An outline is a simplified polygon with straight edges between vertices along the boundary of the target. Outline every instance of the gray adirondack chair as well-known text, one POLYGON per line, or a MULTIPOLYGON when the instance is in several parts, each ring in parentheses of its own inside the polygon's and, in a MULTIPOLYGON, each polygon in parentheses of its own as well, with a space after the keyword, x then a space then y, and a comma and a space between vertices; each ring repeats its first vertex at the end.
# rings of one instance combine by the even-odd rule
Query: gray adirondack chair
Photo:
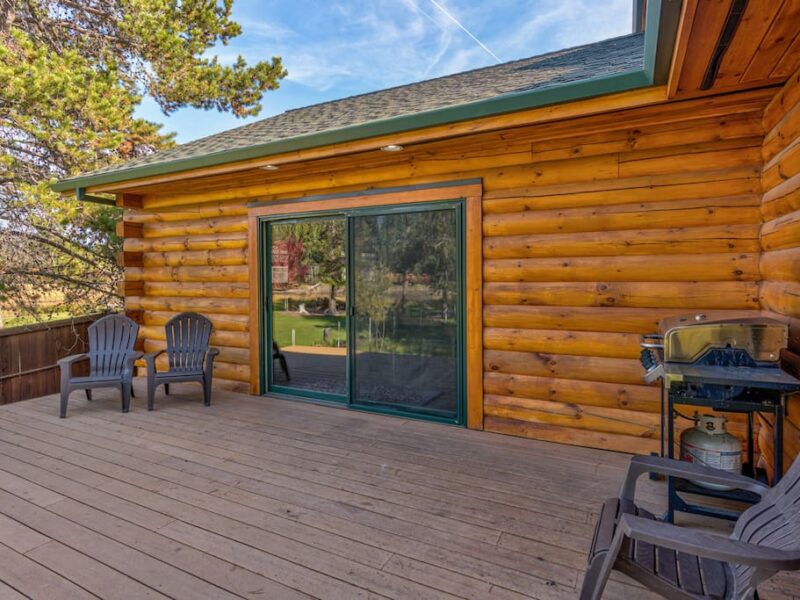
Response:
POLYGON ((128 413, 130 406, 130 399, 133 394, 132 381, 134 362, 143 353, 133 350, 139 327, 133 320, 121 315, 108 315, 91 324, 88 329, 89 352, 66 357, 58 361, 61 375, 60 386, 60 417, 65 419, 69 396, 73 390, 84 389, 88 400, 92 400, 91 390, 95 388, 112 387, 120 389, 122 401, 122 413, 128 413), (91 373, 87 376, 73 377, 72 372, 72 364, 88 359, 91 373))
POLYGON ((147 365, 148 395, 148 410, 154 410, 155 388, 163 384, 168 395, 170 383, 198 381, 203 386, 204 402, 206 406, 210 405, 213 368, 214 359, 219 353, 218 349, 209 347, 212 326, 210 320, 198 313, 184 312, 173 317, 165 324, 167 349, 143 355, 147 365), (162 353, 166 353, 168 358, 168 371, 159 373, 156 368, 155 359, 162 353))
POLYGON ((580 600, 599 600, 612 569, 623 572, 666 598, 685 599, 713 598, 747 600, 757 598, 757 586, 779 571, 800 569, 800 459, 796 460, 784 478, 772 489, 750 478, 691 463, 656 457, 635 457, 631 461, 618 498, 612 498, 604 503, 596 526, 580 600), (741 514, 730 537, 679 526, 656 520, 654 516, 634 503, 637 478, 648 471, 730 486, 757 493, 762 499, 741 514))

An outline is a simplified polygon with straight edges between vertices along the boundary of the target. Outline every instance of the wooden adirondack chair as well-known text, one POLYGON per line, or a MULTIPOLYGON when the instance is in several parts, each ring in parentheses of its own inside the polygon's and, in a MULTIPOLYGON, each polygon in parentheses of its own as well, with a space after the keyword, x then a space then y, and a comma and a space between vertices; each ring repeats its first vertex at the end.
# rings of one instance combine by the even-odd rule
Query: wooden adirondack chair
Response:
POLYGON ((655 457, 633 457, 618 497, 606 501, 599 517, 589 555, 589 560, 580 600, 600 600, 611 570, 619 570, 666 598, 687 599, 713 598, 745 600, 757 598, 757 586, 779 571, 800 569, 800 459, 796 460, 784 478, 772 489, 750 478, 691 463, 655 457), (754 492, 761 496, 761 501, 742 512, 730 537, 679 526, 656 520, 653 515, 634 504, 636 481, 643 473, 653 472, 730 486, 754 492))
POLYGON ((167 394, 171 383, 197 381, 203 386, 204 402, 206 406, 210 405, 213 368, 214 359, 219 353, 219 349, 208 347, 212 328, 210 320, 198 313, 184 312, 171 319, 165 324, 167 349, 143 355, 147 365, 148 395, 148 410, 154 410, 154 397, 157 386, 163 384, 167 394), (157 372, 155 361, 158 356, 166 351, 168 359, 168 371, 161 373, 157 372))
POLYGON ((132 381, 134 361, 143 354, 134 349, 139 327, 133 320, 121 315, 108 315, 91 324, 88 329, 89 352, 66 357, 58 361, 61 372, 60 393, 60 418, 66 417, 68 399, 71 392, 77 389, 84 389, 88 400, 92 400, 91 392, 92 388, 115 387, 120 389, 122 400, 122 413, 128 413, 130 405, 130 399, 133 394, 132 381), (89 360, 90 372, 89 376, 72 377, 72 364, 82 360, 89 360))

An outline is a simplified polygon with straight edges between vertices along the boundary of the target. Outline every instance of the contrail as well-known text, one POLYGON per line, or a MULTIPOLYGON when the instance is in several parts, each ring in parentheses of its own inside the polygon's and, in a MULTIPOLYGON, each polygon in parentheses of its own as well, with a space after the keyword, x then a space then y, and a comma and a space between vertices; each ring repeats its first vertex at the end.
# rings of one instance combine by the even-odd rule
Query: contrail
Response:
POLYGON ((435 0, 430 0, 431 3, 448 18, 472 39, 484 50, 495 59, 499 64, 503 61, 495 54, 459 21, 444 7, 435 0))

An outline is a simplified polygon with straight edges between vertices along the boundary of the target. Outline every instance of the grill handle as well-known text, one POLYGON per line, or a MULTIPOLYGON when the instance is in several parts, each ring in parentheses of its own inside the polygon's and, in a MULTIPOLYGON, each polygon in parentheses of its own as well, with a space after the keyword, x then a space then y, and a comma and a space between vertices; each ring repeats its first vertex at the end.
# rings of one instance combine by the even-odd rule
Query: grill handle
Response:
POLYGON ((643 348, 658 349, 664 349, 664 339, 662 335, 658 334, 645 334, 641 336, 640 346, 643 348))

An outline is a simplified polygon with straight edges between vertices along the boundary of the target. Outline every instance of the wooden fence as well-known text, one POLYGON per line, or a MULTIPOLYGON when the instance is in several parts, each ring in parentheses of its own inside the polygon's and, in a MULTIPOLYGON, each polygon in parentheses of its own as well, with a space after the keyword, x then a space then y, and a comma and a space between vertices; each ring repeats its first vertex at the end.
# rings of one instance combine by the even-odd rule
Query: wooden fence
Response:
MULTIPOLYGON (((4 404, 55 393, 59 391, 59 370, 56 362, 65 356, 85 352, 87 348, 87 330, 89 325, 102 315, 96 314, 81 317, 7 329, 0 329, 0 404, 4 404)), ((73 372, 78 375, 88 374, 88 364, 84 362, 75 365, 73 372)))

